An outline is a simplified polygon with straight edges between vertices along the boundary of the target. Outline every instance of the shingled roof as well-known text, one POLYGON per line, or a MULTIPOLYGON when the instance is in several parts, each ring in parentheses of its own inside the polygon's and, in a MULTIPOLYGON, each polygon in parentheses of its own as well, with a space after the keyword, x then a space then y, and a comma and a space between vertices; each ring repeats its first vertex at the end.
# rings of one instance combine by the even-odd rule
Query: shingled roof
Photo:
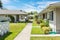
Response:
POLYGON ((50 9, 60 7, 60 2, 55 3, 51 4, 41 11, 40 14, 43 13, 44 13, 50 10, 50 9))
POLYGON ((26 12, 18 10, 4 10, 0 9, 0 14, 28 14, 26 12))

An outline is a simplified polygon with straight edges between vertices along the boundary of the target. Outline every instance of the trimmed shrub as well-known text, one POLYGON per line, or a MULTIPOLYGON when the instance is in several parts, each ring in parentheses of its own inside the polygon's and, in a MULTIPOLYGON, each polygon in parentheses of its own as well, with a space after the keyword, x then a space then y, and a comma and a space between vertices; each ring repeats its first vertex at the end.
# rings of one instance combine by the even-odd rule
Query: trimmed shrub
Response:
POLYGON ((40 20, 38 18, 37 23, 38 24, 40 24, 40 20))
POLYGON ((42 29, 44 32, 44 34, 48 34, 53 30, 49 27, 42 27, 42 29))
POLYGON ((49 20, 43 21, 45 20, 40 19, 40 23, 42 24, 39 25, 43 26, 44 24, 44 26, 49 27, 49 20))
POLYGON ((35 21, 39 20, 38 19, 38 15, 35 15, 35 21))
POLYGON ((40 23, 43 23, 43 21, 44 20, 40 19, 40 23))
POLYGON ((48 28, 49 25, 49 20, 45 20, 47 21, 45 23, 48 28))
POLYGON ((13 16, 9 15, 7 16, 10 17, 11 21, 9 22, 14 22, 15 18, 13 16))
POLYGON ((44 23, 40 23, 41 28, 43 27, 47 27, 46 26, 44 23))

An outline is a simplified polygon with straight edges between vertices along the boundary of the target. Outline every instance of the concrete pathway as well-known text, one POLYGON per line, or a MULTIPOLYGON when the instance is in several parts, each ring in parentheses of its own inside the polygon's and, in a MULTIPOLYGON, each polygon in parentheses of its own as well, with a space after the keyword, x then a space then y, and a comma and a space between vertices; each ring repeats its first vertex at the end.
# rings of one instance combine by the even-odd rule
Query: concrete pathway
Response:
POLYGON ((37 35, 39 34, 36 35, 34 34, 30 36, 35 37, 39 37, 44 36, 42 37, 46 36, 44 37, 49 36, 60 36, 60 34, 49 34, 45 35, 41 34, 43 35, 37 35))
POLYGON ((13 40, 30 40, 31 31, 32 27, 32 23, 28 23, 26 27, 24 28, 22 32, 18 34, 16 38, 13 40))

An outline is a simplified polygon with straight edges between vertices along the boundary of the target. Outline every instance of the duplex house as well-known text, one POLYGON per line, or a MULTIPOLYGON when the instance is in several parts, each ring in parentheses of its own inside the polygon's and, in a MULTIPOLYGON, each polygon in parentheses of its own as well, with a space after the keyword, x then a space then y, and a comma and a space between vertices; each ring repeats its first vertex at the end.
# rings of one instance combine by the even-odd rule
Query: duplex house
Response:
POLYGON ((21 10, 2 10, 1 8, 0 12, 0 16, 3 16, 11 18, 10 19, 10 21, 14 22, 18 22, 22 20, 24 20, 25 17, 27 17, 27 13, 21 10))
POLYGON ((60 32, 60 2, 56 3, 51 4, 43 10, 41 11, 39 16, 41 17, 39 18, 43 18, 45 20, 49 19, 49 24, 53 31, 54 33, 55 31, 58 35, 60 32))

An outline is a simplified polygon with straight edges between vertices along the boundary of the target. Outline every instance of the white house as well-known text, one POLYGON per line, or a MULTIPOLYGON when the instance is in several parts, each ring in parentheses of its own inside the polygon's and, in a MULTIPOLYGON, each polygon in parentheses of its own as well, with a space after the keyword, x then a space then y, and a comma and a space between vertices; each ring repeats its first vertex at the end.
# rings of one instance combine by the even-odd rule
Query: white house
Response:
POLYGON ((18 22, 22 20, 24 20, 24 19, 27 15, 27 13, 21 10, 2 10, 1 8, 0 12, 0 16, 10 17, 10 19, 14 22, 18 22), (11 19, 11 17, 12 17, 12 18, 11 19))
POLYGON ((41 16, 39 17, 45 19, 43 20, 49 19, 49 23, 50 27, 54 30, 53 31, 59 34, 60 32, 60 2, 56 3, 51 4, 43 10, 41 11, 39 16, 41 16))
POLYGON ((22 20, 24 20, 25 17, 27 17, 27 13, 21 10, 6 10, 0 9, 0 35, 2 36, 8 32, 9 32, 9 21, 12 21, 13 19, 13 22, 18 22, 22 20))

